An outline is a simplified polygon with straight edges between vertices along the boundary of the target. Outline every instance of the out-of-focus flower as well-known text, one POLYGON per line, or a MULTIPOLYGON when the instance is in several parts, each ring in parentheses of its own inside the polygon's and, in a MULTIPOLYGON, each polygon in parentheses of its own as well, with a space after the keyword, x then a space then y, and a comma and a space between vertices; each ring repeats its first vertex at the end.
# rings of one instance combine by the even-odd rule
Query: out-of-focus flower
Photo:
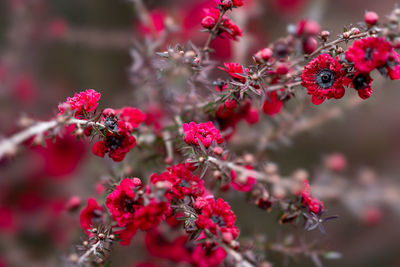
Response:
POLYGON ((192 262, 195 266, 200 267, 215 267, 219 266, 223 262, 227 255, 226 251, 220 246, 214 243, 208 244, 210 243, 200 243, 195 246, 192 256, 192 262))
POLYGON ((95 221, 102 217, 103 211, 103 207, 100 206, 94 198, 89 198, 87 204, 87 206, 81 211, 80 216, 80 222, 82 229, 84 229, 87 234, 90 234, 89 230, 93 228, 93 225, 94 227, 96 223, 95 221))
MULTIPOLYGON (((238 176, 236 172, 232 170, 230 174, 231 176, 231 185, 234 189, 239 191, 246 192, 250 191, 255 183, 256 183, 256 179, 254 177, 248 176, 248 177, 241 175, 238 176)), ((245 166, 246 169, 250 170, 254 169, 250 166, 245 166)))
POLYGON ((280 112, 282 108, 283 104, 282 100, 279 97, 277 91, 267 92, 267 98, 264 103, 263 106, 263 112, 268 115, 272 116, 280 112))
POLYGON ((322 213, 324 210, 324 205, 322 201, 316 198, 311 195, 311 188, 309 184, 308 180, 304 180, 304 187, 302 191, 301 192, 302 200, 302 204, 309 208, 313 213, 318 214, 320 210, 322 213))

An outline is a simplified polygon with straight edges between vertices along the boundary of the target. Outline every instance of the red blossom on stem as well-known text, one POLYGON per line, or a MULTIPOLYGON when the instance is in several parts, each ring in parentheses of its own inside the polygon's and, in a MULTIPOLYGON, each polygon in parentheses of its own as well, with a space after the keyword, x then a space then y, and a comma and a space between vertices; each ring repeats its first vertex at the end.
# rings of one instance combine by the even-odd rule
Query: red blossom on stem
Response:
POLYGON ((87 234, 90 234, 89 230, 93 228, 94 225, 95 227, 95 220, 101 218, 103 213, 103 207, 100 206, 94 198, 89 198, 87 202, 87 206, 81 211, 80 216, 80 222, 82 229, 84 229, 87 234))
MULTIPOLYGON (((200 214, 196 220, 196 224, 199 229, 206 229, 215 235, 222 233, 224 238, 224 242, 229 242, 238 237, 239 233, 239 229, 235 225, 236 217, 227 202, 220 198, 216 200, 212 198, 208 198, 204 204, 200 205, 198 204, 195 206, 200 207, 200 214)), ((199 203, 198 201, 195 202, 199 203)))
MULTIPOLYGON (((237 175, 236 171, 232 170, 230 174, 231 176, 231 185, 235 190, 245 192, 249 192, 252 188, 255 183, 256 183, 256 179, 254 177, 248 176, 248 177, 241 175, 237 175)), ((250 170, 254 169, 250 166, 245 166, 246 169, 250 170)))
POLYGON ((59 110, 59 115, 63 115, 65 111, 70 109, 75 112, 75 117, 79 117, 84 113, 82 112, 89 113, 96 109, 98 105, 98 101, 100 100, 101 96, 101 94, 92 89, 89 89, 85 91, 80 93, 76 93, 73 98, 67 98, 67 101, 63 103, 58 106, 59 110))
POLYGON ((227 252, 220 246, 214 243, 200 243, 195 246, 192 256, 192 262, 195 266, 202 267, 215 267, 219 266, 223 262, 227 255, 227 252))
POLYGON ((151 183, 156 185, 160 182, 164 183, 165 182, 169 184, 167 186, 168 190, 166 193, 167 198, 171 200, 172 198, 183 199, 185 196, 194 197, 202 196, 205 190, 204 186, 204 182, 199 176, 195 175, 182 164, 178 164, 167 168, 167 171, 160 174, 153 173, 150 178, 151 183))
POLYGON ((311 188, 309 184, 308 180, 304 180, 304 187, 302 191, 301 190, 302 204, 310 209, 313 213, 317 214, 321 211, 322 213, 324 210, 324 205, 322 201, 316 198, 311 195, 311 188))
POLYGON ((301 85, 307 88, 307 93, 312 96, 312 100, 313 104, 318 105, 322 103, 325 99, 329 99, 334 98, 338 99, 342 98, 345 93, 345 90, 343 84, 343 79, 346 72, 343 67, 338 60, 334 58, 328 54, 321 54, 306 65, 302 74, 301 75, 302 81, 301 85))
POLYGON ((118 129, 116 133, 107 131, 104 139, 99 141, 94 144, 92 150, 94 154, 100 157, 104 157, 108 152, 109 157, 115 161, 119 162, 123 160, 128 152, 136 145, 136 141, 135 137, 131 135, 129 130, 129 126, 126 122, 122 121, 118 121, 117 125, 118 129))
POLYGON ((187 144, 191 144, 198 145, 199 140, 207 149, 211 145, 214 140, 217 144, 221 144, 224 141, 218 129, 216 129, 213 123, 210 120, 209 122, 196 124, 195 122, 190 122, 188 125, 187 123, 183 124, 183 130, 185 135, 184 140, 187 144))

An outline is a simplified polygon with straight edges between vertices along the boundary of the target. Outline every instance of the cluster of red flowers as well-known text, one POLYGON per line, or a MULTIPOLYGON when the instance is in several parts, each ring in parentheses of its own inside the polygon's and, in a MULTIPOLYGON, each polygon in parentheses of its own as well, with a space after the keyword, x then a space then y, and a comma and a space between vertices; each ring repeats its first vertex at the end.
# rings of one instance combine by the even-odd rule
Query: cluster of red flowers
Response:
POLYGON ((310 209, 310 211, 316 214, 319 214, 324 211, 324 205, 322 201, 316 198, 311 195, 311 188, 309 184, 308 180, 304 180, 304 186, 301 192, 302 202, 302 204, 310 209))
POLYGON ((194 265, 200 267, 215 267, 219 266, 223 262, 227 255, 227 253, 222 246, 218 246, 218 244, 214 242, 203 242, 205 243, 200 243, 196 245, 192 254, 192 257, 194 265))
MULTIPOLYGON (((263 105, 263 112, 268 115, 272 116, 280 112, 280 111, 283 106, 283 102, 279 96, 277 91, 269 91, 266 95, 266 99, 263 105)), ((248 70, 238 63, 234 63, 230 62, 231 63, 224 63, 224 68, 219 68, 229 74, 235 81, 242 83, 246 83, 246 76, 248 76, 248 70)), ((264 62, 268 61, 272 55, 272 51, 268 48, 264 48, 266 49, 261 50, 256 54, 255 58, 259 57, 260 61, 264 62)), ((253 123, 258 121, 258 113, 255 109, 252 113, 253 114, 257 112, 257 119, 250 119, 253 123)), ((257 84, 252 84, 253 87, 259 90, 260 86, 257 84)), ((225 108, 229 110, 230 106, 225 102, 225 108)), ((222 91, 228 87, 226 85, 220 90, 222 91)), ((279 65, 277 69, 277 72, 279 72, 279 65)), ((256 118, 253 115, 252 118, 256 118)))
POLYGON ((59 111, 59 115, 65 114, 63 113, 68 110, 73 110, 71 111, 75 112, 75 117, 79 117, 83 115, 84 112, 89 113, 93 111, 97 108, 98 104, 98 102, 101 98, 101 94, 91 89, 89 89, 83 92, 77 93, 71 98, 67 98, 67 101, 63 103, 58 106, 59 111))
POLYGON ((205 197, 207 198, 199 197, 194 204, 195 208, 199 209, 200 213, 196 221, 196 224, 199 229, 205 229, 209 231, 215 235, 222 236, 223 242, 229 243, 233 240, 237 238, 239 234, 239 229, 235 225, 236 217, 227 202, 220 198, 216 200, 213 198, 205 197))
POLYGON ((210 8, 212 9, 204 9, 204 13, 205 13, 203 18, 201 24, 205 29, 209 29, 210 30, 214 28, 219 21, 220 23, 217 29, 217 36, 234 40, 238 40, 238 37, 242 36, 243 34, 241 29, 233 22, 228 18, 224 16, 220 19, 221 13, 219 9, 215 8, 210 8))
POLYGON ((187 123, 183 124, 183 130, 185 135, 183 140, 188 144, 199 145, 199 141, 207 148, 214 142, 221 144, 224 140, 221 135, 219 130, 215 128, 214 124, 210 120, 209 122, 196 124, 195 122, 190 122, 188 125, 187 123))
POLYGON ((159 200, 152 196, 151 191, 149 187, 143 188, 140 178, 124 178, 121 182, 107 198, 106 205, 114 221, 116 221, 119 227, 125 227, 122 231, 117 232, 122 240, 121 244, 129 244, 131 239, 138 229, 146 231, 158 225, 164 219, 169 209, 169 203, 159 200))
POLYGON ((157 186, 161 184, 161 186, 168 189, 165 195, 170 200, 175 199, 182 199, 186 196, 193 197, 195 198, 203 195, 205 190, 204 186, 204 182, 199 176, 195 175, 182 164, 178 164, 167 168, 167 171, 160 174, 153 173, 150 178, 151 183, 157 186))
MULTIPOLYGON (((223 248, 214 242, 209 241, 201 242, 193 246, 188 243, 188 237, 185 235, 180 235, 172 239, 163 235, 164 234, 157 230, 151 230, 146 233, 145 239, 145 243, 147 250, 151 256, 161 259, 166 259, 175 263, 189 263, 194 266, 203 267, 216 267, 220 265, 226 257, 228 255, 223 248)), ((200 242, 204 237, 204 235, 200 235, 198 239, 200 242)))
POLYGON ((312 60, 305 68, 301 76, 302 80, 302 85, 307 88, 308 95, 312 95, 312 102, 317 105, 321 104, 324 100, 334 98, 339 99, 343 97, 345 93, 345 86, 349 86, 357 90, 359 96, 363 99, 369 98, 372 92, 370 72, 376 69, 388 76, 393 80, 400 79, 400 65, 399 56, 394 50, 391 44, 383 38, 373 37, 368 37, 354 42, 354 44, 345 52, 345 60, 341 61, 339 57, 335 58, 328 54, 322 54, 312 60))
POLYGON ((105 109, 102 114, 103 120, 106 129, 104 139, 95 143, 93 147, 93 153, 98 156, 104 157, 107 152, 109 157, 118 162, 123 160, 128 152, 136 145, 136 138, 131 134, 133 129, 137 128, 141 122, 145 121, 145 116, 139 109, 131 107, 125 107, 119 110, 105 109))

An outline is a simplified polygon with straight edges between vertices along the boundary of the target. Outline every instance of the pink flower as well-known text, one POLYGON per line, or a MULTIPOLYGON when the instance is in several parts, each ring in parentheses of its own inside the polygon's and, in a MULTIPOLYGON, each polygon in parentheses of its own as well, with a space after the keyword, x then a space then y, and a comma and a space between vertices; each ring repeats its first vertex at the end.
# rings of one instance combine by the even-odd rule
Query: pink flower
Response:
POLYGON ((93 227, 95 226, 96 220, 100 219, 102 217, 103 211, 103 207, 99 206, 97 202, 94 198, 89 198, 87 204, 87 206, 81 211, 80 216, 80 224, 87 234, 90 234, 89 230, 93 227))
POLYGON ((191 144, 198 145, 199 140, 207 149, 211 145, 214 140, 217 144, 221 144, 224 141, 218 129, 217 130, 210 120, 209 122, 196 124, 195 122, 190 122, 189 124, 185 123, 183 126, 183 130, 185 134, 184 140, 187 144, 191 144))
MULTIPOLYGON (((245 192, 249 192, 252 188, 255 183, 256 183, 256 179, 253 177, 247 176, 249 177, 242 177, 237 175, 236 171, 231 170, 231 185, 235 190, 245 192)), ((246 169, 252 170, 253 168, 250 166, 245 166, 246 169)))
POLYGON ((304 187, 302 191, 301 192, 302 200, 302 204, 310 209, 313 213, 318 214, 320 210, 321 210, 322 213, 324 210, 324 205, 322 201, 318 199, 313 197, 311 194, 311 188, 309 184, 308 180, 304 180, 304 187))
MULTIPOLYGON (((235 40, 239 39, 237 38, 243 35, 242 30, 234 23, 229 19, 227 17, 223 17, 221 21, 220 22, 218 30, 218 35, 222 38, 226 38, 234 40, 235 40)), ((204 28, 209 29, 213 29, 218 21, 219 21, 220 15, 220 11, 216 8, 213 8, 209 9, 204 9, 204 15, 201 24, 204 28)))
POLYGON ((59 110, 59 115, 62 115, 66 110, 70 109, 75 112, 75 117, 83 116, 83 112, 88 113, 92 112, 96 109, 98 105, 98 101, 100 100, 101 96, 101 94, 91 89, 89 89, 85 91, 80 93, 76 93, 73 98, 67 98, 67 101, 63 103, 58 106, 59 110))
POLYGON ((243 76, 237 74, 245 74, 243 66, 237 63, 231 62, 227 63, 224 63, 225 68, 219 68, 229 74, 232 78, 242 83, 244 83, 246 82, 246 78, 243 76))

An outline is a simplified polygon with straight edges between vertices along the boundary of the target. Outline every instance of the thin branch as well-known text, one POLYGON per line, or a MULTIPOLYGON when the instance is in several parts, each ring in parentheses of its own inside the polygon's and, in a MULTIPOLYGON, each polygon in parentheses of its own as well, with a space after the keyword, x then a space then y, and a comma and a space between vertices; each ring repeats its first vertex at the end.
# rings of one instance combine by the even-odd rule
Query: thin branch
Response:
POLYGON ((88 127, 91 126, 95 126, 104 129, 105 127, 102 123, 88 121, 72 118, 64 122, 60 119, 56 119, 49 121, 36 123, 30 127, 6 139, 0 140, 0 159, 9 154, 13 154, 16 150, 18 145, 19 145, 30 138, 38 135, 42 135, 46 132, 56 128, 57 127, 63 125, 71 125, 73 124, 79 126, 77 127, 84 126, 88 127))

